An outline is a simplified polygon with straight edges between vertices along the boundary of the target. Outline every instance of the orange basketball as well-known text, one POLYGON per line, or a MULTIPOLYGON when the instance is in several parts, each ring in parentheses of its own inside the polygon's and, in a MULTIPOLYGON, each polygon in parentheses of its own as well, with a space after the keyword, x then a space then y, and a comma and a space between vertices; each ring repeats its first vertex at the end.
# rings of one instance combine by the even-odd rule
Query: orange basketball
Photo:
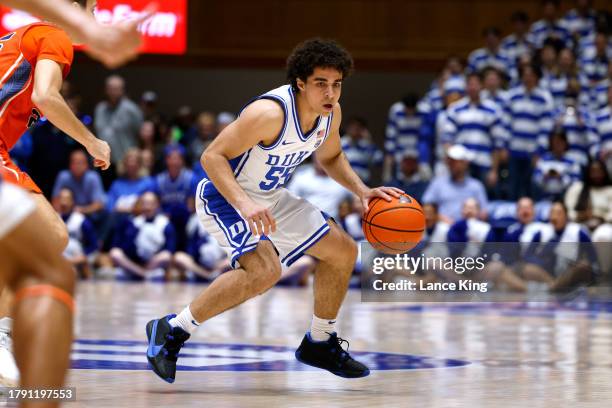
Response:
POLYGON ((370 201, 368 210, 364 216, 362 227, 366 238, 375 249, 388 254, 399 254, 407 252, 420 242, 425 228, 425 217, 421 205, 409 195, 405 194, 398 198, 393 197, 390 202, 380 198, 375 198, 370 201))

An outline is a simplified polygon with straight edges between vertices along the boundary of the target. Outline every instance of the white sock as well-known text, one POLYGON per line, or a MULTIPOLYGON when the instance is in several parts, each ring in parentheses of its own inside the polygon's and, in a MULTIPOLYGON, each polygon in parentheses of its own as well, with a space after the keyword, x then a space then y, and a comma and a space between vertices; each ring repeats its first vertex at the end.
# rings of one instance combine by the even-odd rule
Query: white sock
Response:
POLYGON ((196 321, 191 312, 188 305, 183 311, 174 318, 170 319, 169 324, 174 327, 179 327, 191 334, 199 327, 200 323, 196 322, 196 321))
POLYGON ((311 326, 310 333, 312 340, 317 341, 327 341, 330 337, 331 333, 335 332, 335 327, 336 319, 323 319, 319 318, 313 314, 311 326))
POLYGON ((0 331, 5 332, 10 334, 12 330, 13 320, 14 319, 7 317, 3 317, 5 318, 0 318, 0 331))

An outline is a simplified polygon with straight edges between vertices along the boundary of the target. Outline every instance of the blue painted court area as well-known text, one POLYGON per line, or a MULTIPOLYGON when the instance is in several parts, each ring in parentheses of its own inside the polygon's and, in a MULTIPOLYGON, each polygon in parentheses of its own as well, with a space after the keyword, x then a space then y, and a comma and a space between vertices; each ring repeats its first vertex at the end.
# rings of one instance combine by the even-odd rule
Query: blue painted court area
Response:
MULTIPOLYGON (((295 349, 290 347, 260 345, 201 343, 194 342, 185 344, 179 358, 177 369, 181 371, 235 371, 256 372, 279 371, 311 371, 316 370, 297 361, 294 356, 295 349)), ((147 346, 145 342, 124 340, 89 340, 81 339, 75 341, 72 354, 72 369, 122 370, 149 370, 145 355, 147 346)), ((353 356, 366 364, 373 370, 413 370, 458 367, 471 364, 467 361, 448 359, 436 359, 431 357, 388 353, 351 351, 353 356)))

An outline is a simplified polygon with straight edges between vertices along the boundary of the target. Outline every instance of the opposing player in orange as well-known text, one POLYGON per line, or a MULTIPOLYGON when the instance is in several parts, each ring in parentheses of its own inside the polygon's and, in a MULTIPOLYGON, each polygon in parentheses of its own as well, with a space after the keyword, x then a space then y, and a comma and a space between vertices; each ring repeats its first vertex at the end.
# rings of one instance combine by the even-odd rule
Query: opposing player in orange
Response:
MULTIPOLYGON (((109 166, 110 149, 107 143, 96 138, 76 117, 60 94, 62 83, 70 70, 73 59, 73 41, 63 29, 50 23, 34 23, 0 37, 0 166, 5 178, 26 190, 37 208, 38 229, 48 240, 54 251, 60 254, 68 243, 68 235, 65 225, 41 193, 38 187, 27 174, 23 172, 12 162, 8 152, 27 129, 35 124, 40 117, 44 116, 57 127, 83 145, 94 158, 94 165, 106 170, 109 166)), ((16 371, 7 374, 10 356, 5 352, 11 348, 6 346, 11 321, 0 319, 0 383, 10 383, 15 381, 15 377, 10 378, 16 371)), ((73 3, 93 12, 95 0, 82 0, 73 3)), ((0 310, 0 317, 8 315, 6 292, 0 301, 6 310, 0 310)), ((2 275, 0 275, 0 293, 5 285, 2 275)))
MULTIPOLYGON (((69 357, 72 340, 72 324, 74 305, 73 295, 74 277, 70 266, 39 228, 44 216, 25 190, 2 179, 7 172, 4 168, 0 168, 0 239, 0 253, 2 258, 0 272, 0 276, 15 293, 15 297, 13 310, 15 322, 12 328, 15 340, 15 355, 21 372, 20 387, 24 389, 57 389, 63 387, 69 363, 69 357)), ((49 408, 59 406, 58 401, 49 400, 41 402, 26 401, 19 405, 23 408, 31 406, 49 408)), ((0 361, 0 368, 6 369, 6 361, 0 361)), ((7 383, 3 385, 17 385, 7 383)))

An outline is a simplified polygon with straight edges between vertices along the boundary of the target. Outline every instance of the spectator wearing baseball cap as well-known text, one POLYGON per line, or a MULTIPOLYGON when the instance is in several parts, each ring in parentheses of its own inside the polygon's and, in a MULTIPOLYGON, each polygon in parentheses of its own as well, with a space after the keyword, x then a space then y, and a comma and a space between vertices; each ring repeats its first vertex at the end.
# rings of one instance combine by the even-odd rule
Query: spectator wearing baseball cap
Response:
MULTIPOLYGON (((450 223, 460 219, 461 217, 462 205, 467 199, 472 198, 476 199, 481 209, 487 208, 488 201, 484 185, 478 180, 469 176, 468 173, 469 163, 472 158, 471 152, 462 145, 453 145, 447 150, 446 157, 449 174, 445 174, 434 177, 428 187, 424 192, 422 202, 423 204, 432 203, 438 206, 441 219, 450 223)), ((482 209, 479 218, 485 218, 486 214, 482 209)))

